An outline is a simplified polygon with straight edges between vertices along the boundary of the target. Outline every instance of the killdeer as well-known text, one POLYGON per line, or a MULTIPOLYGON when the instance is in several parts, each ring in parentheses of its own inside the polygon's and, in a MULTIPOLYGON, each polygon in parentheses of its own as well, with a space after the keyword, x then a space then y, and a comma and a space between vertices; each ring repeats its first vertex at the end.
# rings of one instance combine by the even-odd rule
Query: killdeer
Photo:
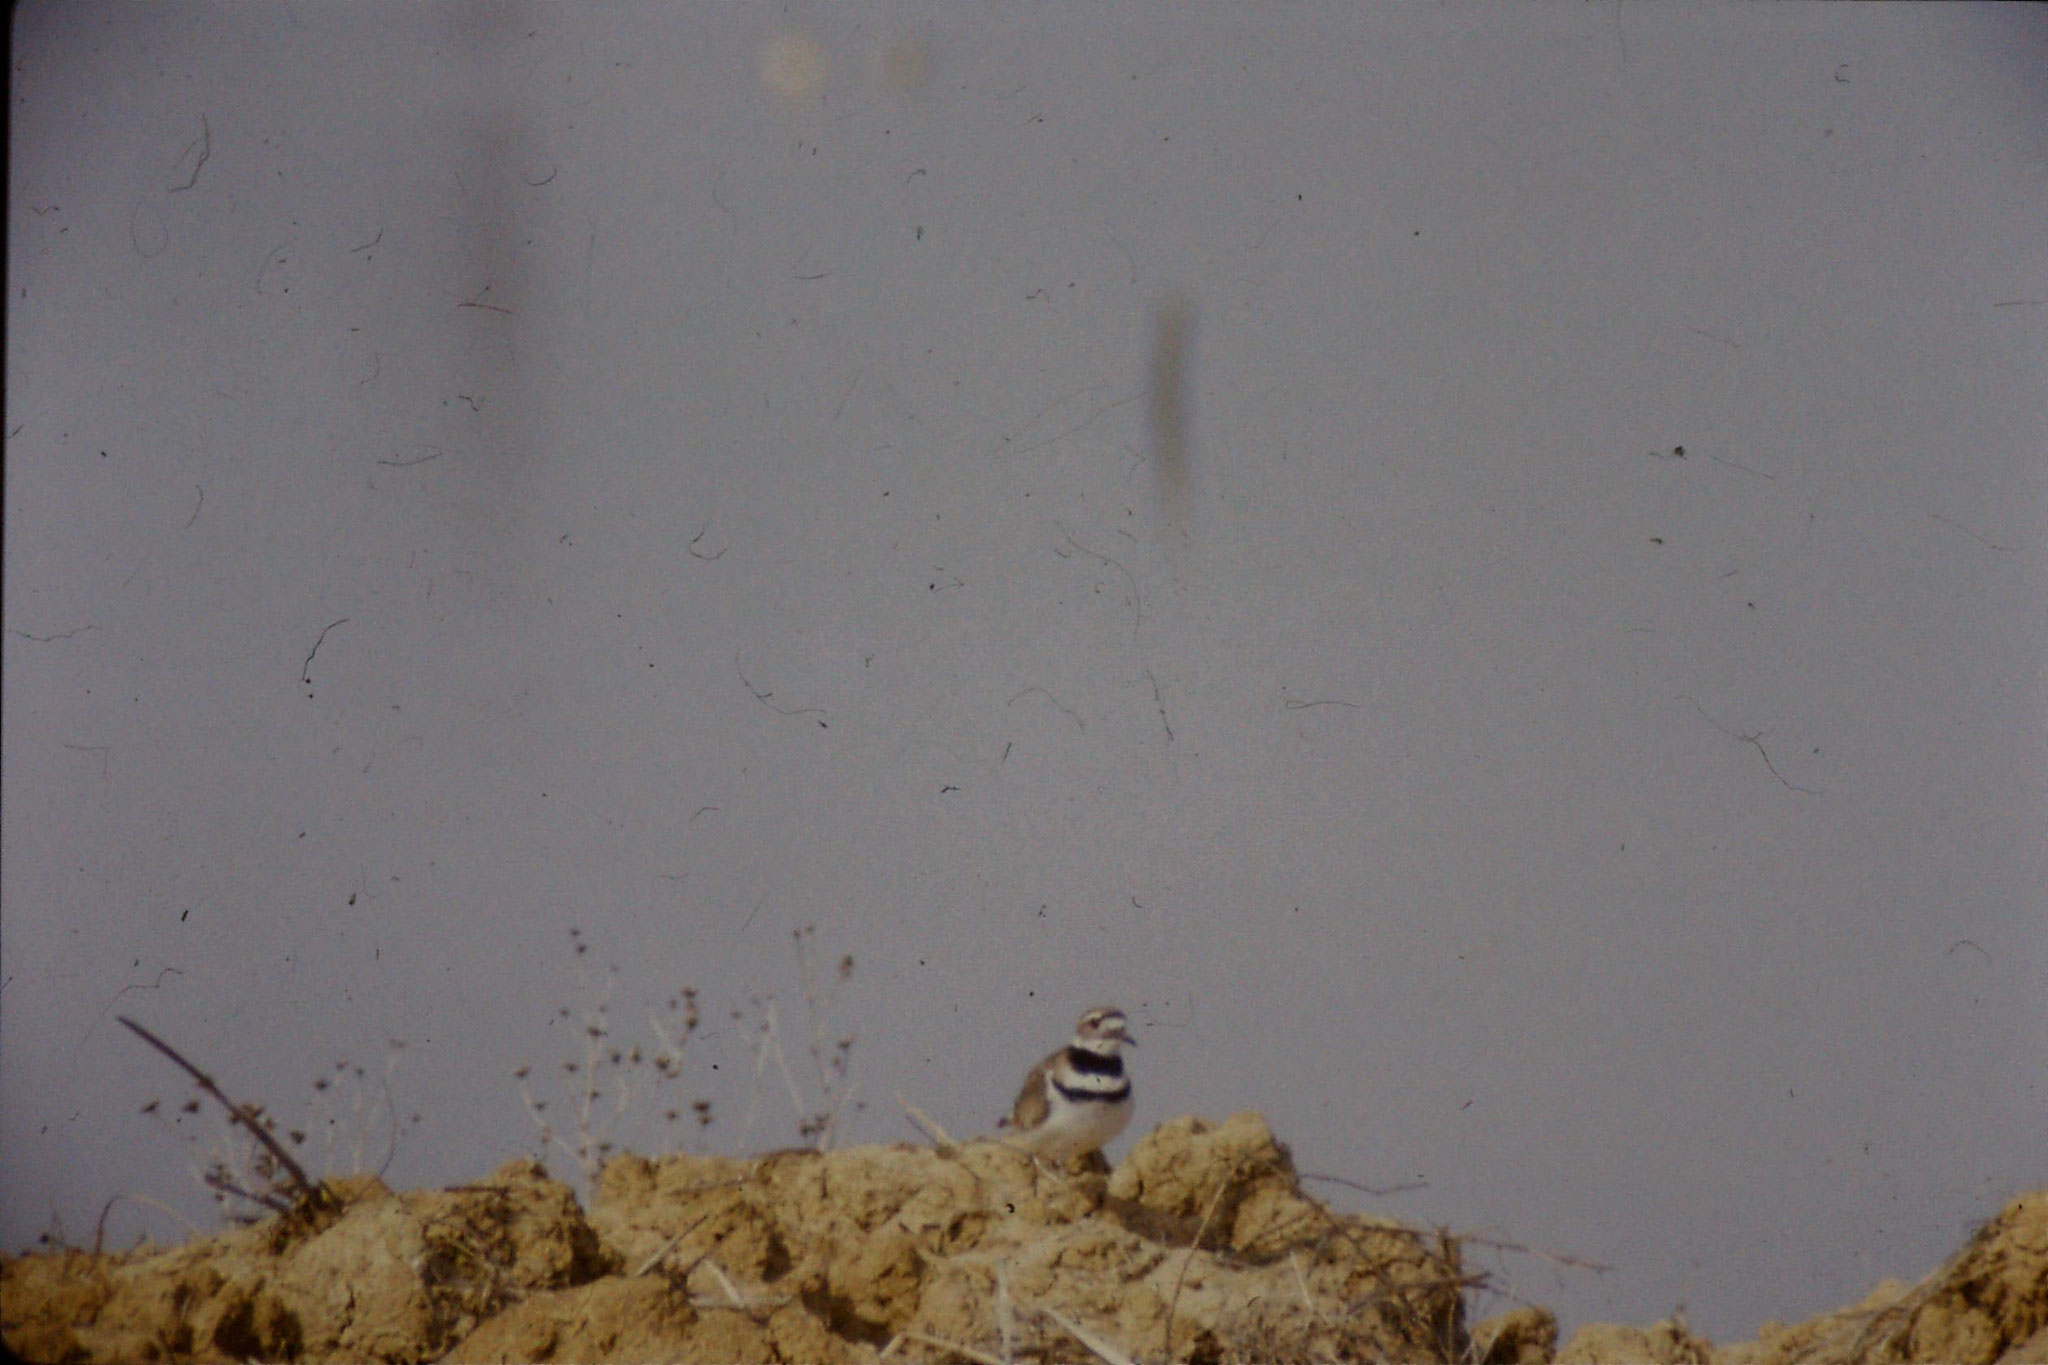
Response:
POLYGON ((1041 1158, 1064 1162, 1092 1153, 1117 1136, 1128 1123, 1133 1108, 1132 1089, 1119 1051, 1125 1043, 1135 1045, 1122 1010, 1100 1006, 1081 1015, 1071 1042, 1039 1062, 1027 1075, 1009 1116, 998 1124, 1014 1132, 1017 1143, 1041 1158))

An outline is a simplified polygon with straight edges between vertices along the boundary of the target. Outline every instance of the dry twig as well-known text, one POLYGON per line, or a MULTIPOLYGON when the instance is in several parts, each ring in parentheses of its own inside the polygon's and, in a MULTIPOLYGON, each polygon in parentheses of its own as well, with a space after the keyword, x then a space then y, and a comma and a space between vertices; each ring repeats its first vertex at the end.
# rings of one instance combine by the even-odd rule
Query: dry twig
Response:
POLYGON ((201 1089, 225 1109, 231 1119, 251 1134, 289 1178, 285 1187, 292 1197, 291 1203, 282 1203, 268 1193, 236 1191, 255 1202, 283 1213, 301 1201, 313 1204, 325 1203, 329 1197, 324 1187, 311 1179, 303 1168, 267 1130, 253 1110, 230 1099, 207 1073, 203 1072, 165 1041, 127 1016, 117 1016, 118 1021, 192 1077, 201 1089))

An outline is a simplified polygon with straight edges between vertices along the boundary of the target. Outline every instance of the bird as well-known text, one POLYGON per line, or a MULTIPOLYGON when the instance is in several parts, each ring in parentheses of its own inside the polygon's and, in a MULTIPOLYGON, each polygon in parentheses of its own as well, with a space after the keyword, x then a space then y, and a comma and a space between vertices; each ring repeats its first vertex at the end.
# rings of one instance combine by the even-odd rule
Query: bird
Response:
POLYGON ((1065 1163, 1095 1152, 1123 1131, 1133 1112, 1133 1090, 1120 1052, 1124 1043, 1134 1044, 1124 1012, 1112 1007, 1095 1007, 1081 1015, 1071 1041, 1039 1062, 1026 1076, 1010 1114, 997 1125, 1014 1133, 1013 1141, 1037 1157, 1065 1163))

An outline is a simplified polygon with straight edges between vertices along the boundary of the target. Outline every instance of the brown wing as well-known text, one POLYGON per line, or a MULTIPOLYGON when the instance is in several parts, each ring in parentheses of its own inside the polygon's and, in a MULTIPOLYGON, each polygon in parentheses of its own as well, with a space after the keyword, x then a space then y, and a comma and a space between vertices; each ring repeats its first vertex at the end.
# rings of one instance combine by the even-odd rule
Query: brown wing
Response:
POLYGON ((1008 1117, 1000 1121, 998 1126, 1023 1131, 1035 1129, 1044 1122, 1050 1110, 1046 1095, 1046 1079, 1049 1069, 1060 1054, 1054 1053, 1035 1066, 1026 1077, 1008 1117))

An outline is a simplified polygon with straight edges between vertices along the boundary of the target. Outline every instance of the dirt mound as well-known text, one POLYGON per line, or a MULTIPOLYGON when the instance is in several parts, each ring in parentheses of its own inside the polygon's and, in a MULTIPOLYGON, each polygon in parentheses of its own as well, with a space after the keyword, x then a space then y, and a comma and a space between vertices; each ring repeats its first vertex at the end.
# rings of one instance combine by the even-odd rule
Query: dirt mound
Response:
POLYGON ((1674 1320, 1645 1328, 1590 1324, 1558 1351, 1555 1317, 1527 1306, 1466 1328, 1455 1239, 1332 1211, 1301 1193, 1288 1153, 1256 1114, 1217 1124, 1182 1117, 1148 1134, 1115 1171, 1052 1172, 1001 1143, 778 1152, 758 1158, 620 1156, 606 1167, 588 1213, 534 1161, 511 1161, 481 1184, 397 1194, 370 1177, 334 1183, 321 1203, 181 1247, 95 1256, 78 1251, 0 1259, 0 1336, 27 1361, 713 1361, 1368 1360, 1510 1363, 1646 1361, 1711 1365, 1876 1365, 1913 1360, 2048 1365, 2048 1190, 2018 1197, 1936 1273, 1914 1287, 1887 1281, 1861 1303, 1790 1327, 1767 1323, 1756 1341, 1716 1347, 1674 1320))
POLYGON ((1592 1323, 1578 1330, 1557 1357, 1558 1365, 1606 1365, 1610 1362, 1653 1362, 1657 1365, 1890 1365, 1894 1362, 1937 1361, 1963 1365, 2048 1365, 2048 1189, 2017 1196, 1941 1268, 1914 1286, 1887 1279, 1860 1303, 1789 1326, 1768 1321, 1755 1341, 1716 1347, 1693 1335, 1680 1321, 1666 1321, 1648 1329, 1592 1323))
POLYGON ((379 1360, 566 1360, 783 1361, 1145 1359, 1457 1359, 1466 1349, 1456 1245, 1380 1219, 1336 1214, 1300 1192, 1289 1155, 1260 1117, 1246 1114, 1220 1124, 1178 1118, 1147 1135, 1113 1174, 1051 1172, 1002 1143, 783 1152, 752 1159, 623 1156, 608 1164, 586 1217, 567 1189, 529 1161, 511 1162, 481 1184, 397 1195, 372 1178, 340 1183, 331 1209, 277 1219, 170 1250, 29 1256, 0 1262, 0 1328, 10 1349, 33 1361, 379 1360))
POLYGON ((135 1361, 279 1359, 425 1360, 442 1354, 510 1300, 537 1290, 584 1282, 605 1271, 607 1258, 569 1190, 530 1162, 513 1162, 481 1185, 395 1195, 372 1176, 336 1182, 332 1211, 279 1217, 172 1249, 97 1256, 74 1251, 0 1262, 0 1328, 10 1349, 30 1361, 135 1361))

